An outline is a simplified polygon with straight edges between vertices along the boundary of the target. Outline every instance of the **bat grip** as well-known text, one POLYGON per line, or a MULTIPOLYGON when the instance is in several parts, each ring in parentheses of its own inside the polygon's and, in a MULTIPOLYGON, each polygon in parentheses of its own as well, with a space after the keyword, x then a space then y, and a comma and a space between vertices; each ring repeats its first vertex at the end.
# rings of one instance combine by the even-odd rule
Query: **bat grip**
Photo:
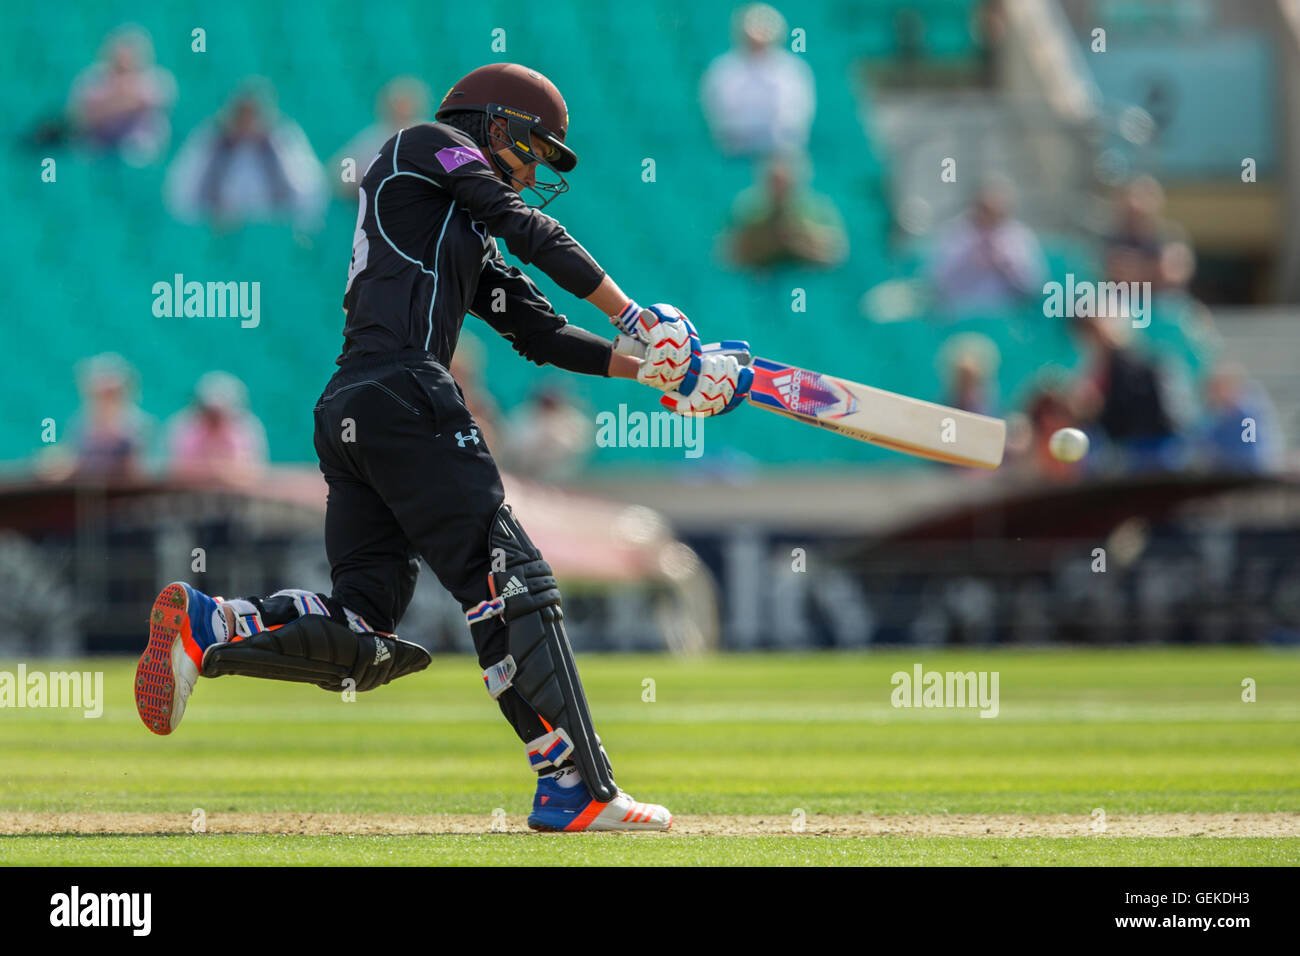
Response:
POLYGON ((646 346, 634 337, 619 333, 614 340, 614 351, 619 354, 628 355, 640 358, 644 358, 646 350, 646 346))

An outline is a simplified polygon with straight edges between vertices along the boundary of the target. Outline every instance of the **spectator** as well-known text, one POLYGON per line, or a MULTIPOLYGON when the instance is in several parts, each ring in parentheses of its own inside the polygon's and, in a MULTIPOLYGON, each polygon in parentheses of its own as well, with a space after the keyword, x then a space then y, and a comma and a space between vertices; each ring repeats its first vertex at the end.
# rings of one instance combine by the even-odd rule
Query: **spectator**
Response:
POLYGON ((1000 362, 1000 355, 996 344, 986 336, 976 333, 963 333, 952 338, 943 346, 946 384, 946 391, 942 403, 954 408, 983 415, 996 416, 998 411, 996 372, 1000 362))
POLYGON ((168 427, 167 440, 169 475, 180 480, 219 484, 248 485, 260 477, 267 463, 267 441, 263 425, 247 408, 247 389, 239 379, 225 372, 213 371, 205 374, 197 382, 192 405, 174 416, 168 427))
POLYGON ((594 442, 594 425, 591 419, 567 399, 563 392, 554 387, 542 385, 533 395, 530 400, 511 415, 506 431, 505 459, 508 467, 527 477, 543 481, 560 481, 573 477, 580 469, 594 442))
POLYGON ((1185 288, 1195 269, 1195 257, 1190 247, 1180 236, 1177 229, 1163 220, 1164 191, 1154 178, 1141 175, 1123 187, 1117 202, 1115 226, 1105 241, 1105 269, 1108 281, 1149 282, 1155 292, 1185 288))
POLYGON ((77 374, 78 385, 82 398, 82 409, 69 426, 75 457, 71 472, 73 478, 112 481, 137 479, 144 474, 146 454, 153 430, 153 420, 138 407, 138 378, 135 369, 121 356, 115 353, 102 353, 80 363, 77 374))
POLYGON ((976 56, 979 66, 980 82, 985 88, 996 89, 999 81, 998 73, 1000 60, 1008 32, 1008 18, 1004 0, 982 0, 973 14, 973 29, 977 42, 976 56))
POLYGON ((1068 391, 1045 378, 1033 390, 1026 401, 1024 418, 1028 421, 1029 443, 1025 456, 1033 473, 1042 478, 1059 481, 1071 478, 1080 470, 1081 465, 1059 461, 1050 451, 1050 439, 1054 433, 1063 428, 1076 426, 1077 420, 1068 391))
POLYGON ((1166 388, 1155 365, 1129 343, 1130 328, 1128 316, 1082 318, 1074 320, 1074 327, 1092 354, 1090 369, 1078 388, 1074 401, 1083 421, 1095 421, 1118 452, 1121 467, 1128 471, 1175 470, 1182 464, 1184 444, 1177 434, 1166 388))
POLYGON ((1015 197, 1010 182, 1001 177, 990 177, 980 188, 973 200, 969 211, 940 238, 931 272, 938 305, 945 312, 991 311, 1021 306, 1034 296, 1040 295, 1046 274, 1045 260, 1037 238, 1029 227, 1011 217, 1015 197))
POLYGON ((892 18, 894 55, 899 69, 900 77, 906 86, 916 86, 921 70, 921 65, 926 57, 925 43, 926 19, 920 10, 912 7, 902 6, 896 10, 892 18))
POLYGON ((98 60, 79 74, 70 92, 69 113, 77 134, 97 149, 116 152, 129 164, 143 166, 155 161, 166 147, 170 136, 168 113, 176 97, 176 84, 171 74, 154 63, 152 45, 148 33, 138 27, 127 25, 115 30, 106 38, 98 60))
POLYGON ((416 77, 402 76, 389 81, 381 90, 376 99, 376 121, 353 136, 331 160, 328 172, 337 194, 344 199, 356 199, 362 173, 387 141, 402 129, 428 121, 429 93, 427 86, 416 77), (355 175, 351 181, 344 180, 341 174, 345 160, 351 160, 355 167, 355 175))
POLYGON ((1247 378, 1244 368, 1234 363, 1227 363, 1215 369, 1205 385, 1208 419, 1198 434, 1198 455, 1203 465, 1214 470, 1241 472, 1264 472, 1276 470, 1282 462, 1276 411, 1264 389, 1256 382, 1247 378))
POLYGON ((248 221, 288 218, 303 229, 317 227, 325 196, 324 172, 302 130, 296 123, 276 111, 273 90, 263 80, 248 80, 238 89, 221 112, 191 133, 172 163, 167 178, 167 198, 174 215, 187 222, 206 218, 225 227, 248 221))
POLYGON ((756 3, 739 9, 733 19, 737 48, 716 58, 705 71, 701 85, 701 98, 705 115, 718 146, 728 155, 749 157, 787 150, 801 150, 806 146, 815 109, 815 94, 812 70, 802 58, 781 46, 788 34, 785 20, 778 11, 765 4, 756 3))
POLYGON ((729 255, 740 266, 761 269, 786 264, 806 264, 831 267, 843 262, 847 254, 847 238, 842 218, 831 200, 805 186, 797 164, 786 158, 777 157, 769 162, 762 183, 743 191, 733 203, 729 237, 729 255))

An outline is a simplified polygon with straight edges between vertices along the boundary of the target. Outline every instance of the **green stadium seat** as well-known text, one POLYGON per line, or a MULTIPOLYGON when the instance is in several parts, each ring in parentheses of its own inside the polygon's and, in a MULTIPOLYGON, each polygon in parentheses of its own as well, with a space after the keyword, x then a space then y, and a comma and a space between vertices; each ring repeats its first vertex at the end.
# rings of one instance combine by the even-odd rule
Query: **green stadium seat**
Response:
MULTIPOLYGON (((834 0, 802 8, 782 5, 790 26, 807 30, 807 59, 817 75, 818 109, 810 151, 816 189, 832 197, 849 225, 851 260, 833 271, 788 270, 769 277, 746 276, 719 259, 716 240, 736 194, 753 180, 749 164, 724 159, 713 147, 698 104, 698 79, 709 62, 729 47, 733 2, 620 6, 585 0, 557 7, 496 1, 469 5, 421 4, 378 19, 341 0, 305 0, 214 10, 196 0, 143 8, 119 2, 89 16, 55 18, 18 8, 10 31, 24 39, 0 68, 0 91, 16 122, 28 123, 62 105, 74 75, 91 61, 108 29, 130 18, 152 31, 159 63, 175 73, 179 86, 171 148, 218 109, 246 74, 264 74, 278 87, 282 109, 302 125, 322 161, 373 118, 374 95, 394 73, 413 72, 427 80, 435 101, 457 76, 489 59, 532 63, 552 75, 569 97, 574 141, 582 158, 570 191, 552 209, 635 297, 678 303, 710 338, 749 337, 758 352, 892 388, 935 397, 942 388, 936 358, 943 341, 960 330, 981 331, 1003 351, 1000 378, 1004 399, 1044 362, 1074 363, 1073 347, 1063 327, 1032 316, 994 316, 953 324, 925 321, 872 324, 858 310, 862 293, 886 279, 919 274, 920 255, 891 249, 884 152, 850 121, 864 109, 851 85, 861 60, 893 54, 895 13, 905 6, 921 11, 929 53, 959 59, 974 50, 967 26, 975 0, 834 0), (208 53, 190 53, 189 30, 208 28, 208 53), (809 311, 792 313, 790 291, 805 288, 809 311), (495 26, 507 29, 505 55, 489 50, 495 26), (657 161, 657 183, 641 182, 641 159, 657 161), (25 94, 33 76, 43 78, 38 98, 25 94)), ((342 288, 355 218, 353 203, 333 202, 321 230, 306 247, 283 225, 255 225, 231 235, 173 222, 162 205, 163 165, 137 171, 61 148, 58 184, 46 187, 33 176, 35 159, 10 147, 0 157, 17 219, 34 227, 5 234, 0 250, 16 274, 41 277, 39 283, 7 283, 0 307, 39 318, 26 333, 46 360, 5 380, 3 398, 13 413, 0 418, 0 460, 14 460, 30 453, 31 396, 66 386, 66 409, 75 407, 73 368, 87 354, 113 347, 141 366, 146 410, 162 419, 180 408, 201 373, 223 367, 246 379, 278 461, 311 460, 310 411, 340 346, 342 288), (243 330, 236 319, 153 319, 151 285, 178 271, 197 280, 262 281, 263 326, 243 330)), ((761 415, 737 414, 709 429, 709 453, 731 447, 765 464, 908 462, 873 448, 761 415)), ((465 328, 484 343, 496 398, 507 410, 527 397, 542 376, 559 376, 576 400, 595 412, 625 401, 653 410, 653 397, 626 385, 570 376, 524 363, 486 325, 469 318, 465 328)), ((682 458, 662 450, 611 448, 594 455, 593 469, 644 465, 681 470, 682 458)), ((1090 250, 1054 240, 1047 245, 1052 275, 1095 271, 1090 250)), ((1149 336, 1157 347, 1194 358, 1178 316, 1161 314, 1149 336)), ((607 333, 603 320, 539 275, 538 283, 576 324, 607 333)))

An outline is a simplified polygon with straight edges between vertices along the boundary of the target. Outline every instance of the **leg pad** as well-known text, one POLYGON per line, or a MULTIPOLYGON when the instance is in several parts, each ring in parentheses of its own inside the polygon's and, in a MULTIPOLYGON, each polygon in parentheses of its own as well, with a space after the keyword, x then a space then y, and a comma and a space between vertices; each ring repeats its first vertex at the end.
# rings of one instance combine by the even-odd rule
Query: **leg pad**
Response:
POLYGON ((263 631, 241 641, 214 645, 204 656, 202 676, 213 677, 231 674, 314 684, 329 691, 369 690, 402 676, 424 669, 431 661, 430 655, 419 645, 374 633, 357 633, 323 615, 309 614, 276 629, 263 631))
POLYGON ((504 655, 488 657, 492 663, 483 671, 487 691, 497 700, 511 687, 540 718, 547 732, 544 738, 525 733, 515 724, 527 746, 530 763, 536 767, 557 765, 569 758, 576 764, 588 788, 597 800, 610 801, 618 794, 612 770, 595 729, 563 623, 560 594, 550 568, 517 521, 508 505, 499 507, 488 539, 494 558, 503 558, 490 580, 491 599, 466 613, 473 632, 498 633, 499 622, 487 623, 496 616, 506 625, 504 655), (541 740, 547 745, 533 748, 541 740))

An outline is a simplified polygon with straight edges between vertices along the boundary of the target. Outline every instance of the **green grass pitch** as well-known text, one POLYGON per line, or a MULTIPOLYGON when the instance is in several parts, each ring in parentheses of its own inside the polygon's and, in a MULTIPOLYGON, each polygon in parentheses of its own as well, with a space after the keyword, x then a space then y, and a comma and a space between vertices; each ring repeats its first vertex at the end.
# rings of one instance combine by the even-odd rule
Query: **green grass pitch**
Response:
POLYGON ((28 670, 103 670, 106 705, 97 720, 68 709, 0 708, 0 863, 41 865, 178 864, 492 865, 607 864, 1297 865, 1300 851, 1300 654, 1268 649, 969 651, 911 649, 871 654, 741 655, 699 659, 586 655, 579 660, 595 715, 623 787, 639 799, 666 803, 683 825, 670 835, 538 835, 522 829, 532 793, 521 747, 482 688, 475 663, 467 658, 437 658, 428 670, 350 701, 311 687, 229 677, 201 681, 181 728, 169 738, 154 737, 137 719, 131 694, 134 661, 27 662, 28 670), (998 671, 999 716, 987 720, 974 709, 905 709, 892 707, 890 676, 918 664, 937 671, 998 671), (973 817, 1076 820, 1078 830, 1059 836, 891 832, 856 835, 820 825, 822 820, 907 820, 973 817), (1168 815, 1215 815, 1214 820, 1266 813, 1275 821, 1267 835, 1126 835, 1125 828, 1168 815), (357 823, 357 832, 240 832, 240 819, 317 813, 357 823), (385 821, 456 814, 462 832, 385 832, 385 821), (146 832, 114 832, 114 819, 153 815, 146 832), (222 823, 222 832, 191 832, 195 809, 222 823), (1113 824, 1108 833, 1089 829, 1096 808, 1113 824), (1255 681, 1255 702, 1241 700, 1245 678, 1255 681), (31 819, 48 819, 47 832, 31 832, 31 819), (491 832, 502 811, 509 832, 491 832))

